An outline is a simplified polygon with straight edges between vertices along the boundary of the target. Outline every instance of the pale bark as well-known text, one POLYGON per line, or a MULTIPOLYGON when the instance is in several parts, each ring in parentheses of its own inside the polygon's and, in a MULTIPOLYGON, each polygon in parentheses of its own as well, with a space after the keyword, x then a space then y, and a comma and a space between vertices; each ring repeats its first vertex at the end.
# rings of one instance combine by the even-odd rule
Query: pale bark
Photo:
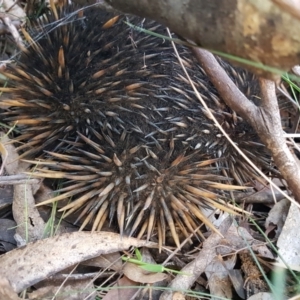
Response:
MULTIPOLYGON (((106 3, 121 11, 153 19, 166 26, 183 38, 187 39, 206 49, 215 50, 241 57, 253 62, 257 62, 283 70, 288 70, 300 62, 300 37, 299 33, 300 19, 289 13, 272 0, 228 0, 224 1, 216 0, 163 0, 97 0, 106 3)), ((270 78, 279 77, 260 68, 250 68, 260 75, 270 78)))

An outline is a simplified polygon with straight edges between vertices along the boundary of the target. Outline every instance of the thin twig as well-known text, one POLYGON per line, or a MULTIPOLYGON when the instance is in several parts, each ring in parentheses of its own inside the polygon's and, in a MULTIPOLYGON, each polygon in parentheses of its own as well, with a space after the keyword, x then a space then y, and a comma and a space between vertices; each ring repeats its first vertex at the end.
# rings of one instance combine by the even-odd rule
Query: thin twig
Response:
POLYGON ((19 174, 21 175, 16 175, 0 176, 0 185, 10 185, 23 184, 27 183, 28 184, 37 184, 39 183, 39 179, 36 179, 30 178, 26 175, 19 174))

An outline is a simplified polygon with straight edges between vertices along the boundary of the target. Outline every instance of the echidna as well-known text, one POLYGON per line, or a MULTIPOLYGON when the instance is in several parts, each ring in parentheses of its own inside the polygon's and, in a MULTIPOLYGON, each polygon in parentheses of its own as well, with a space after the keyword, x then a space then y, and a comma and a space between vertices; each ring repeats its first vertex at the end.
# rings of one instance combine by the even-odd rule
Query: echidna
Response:
MULTIPOLYGON (((116 219, 121 233, 143 235, 146 231, 148 240, 156 227, 160 244, 165 243, 165 231, 168 224, 176 245, 180 242, 176 231, 178 227, 186 236, 197 228, 199 220, 209 223, 198 207, 204 205, 227 209, 223 201, 229 195, 224 191, 238 188, 233 181, 242 186, 250 181, 257 175, 243 160, 210 120, 188 83, 168 41, 131 29, 124 21, 165 35, 165 29, 155 22, 134 17, 119 16, 97 9, 77 10, 74 5, 66 4, 41 18, 32 30, 32 37, 25 33, 28 44, 27 50, 22 53, 16 65, 10 64, 4 74, 9 78, 8 85, 0 91, 11 93, 10 98, 0 101, 10 109, 1 115, 8 122, 17 122, 21 133, 16 139, 24 144, 19 148, 25 157, 48 158, 39 162, 49 169, 38 169, 37 176, 66 179, 59 195, 46 203, 72 197, 72 201, 62 209, 68 214, 81 209, 82 229, 89 222, 93 222, 93 230, 100 230, 106 219, 111 223, 116 219)), ((269 168, 270 158, 251 127, 226 106, 202 70, 195 62, 185 47, 178 46, 179 53, 193 81, 214 114, 230 136, 249 157, 263 167, 269 168)), ((236 69, 220 60, 224 68, 248 98, 254 101, 259 95, 254 77, 241 69, 236 69)))

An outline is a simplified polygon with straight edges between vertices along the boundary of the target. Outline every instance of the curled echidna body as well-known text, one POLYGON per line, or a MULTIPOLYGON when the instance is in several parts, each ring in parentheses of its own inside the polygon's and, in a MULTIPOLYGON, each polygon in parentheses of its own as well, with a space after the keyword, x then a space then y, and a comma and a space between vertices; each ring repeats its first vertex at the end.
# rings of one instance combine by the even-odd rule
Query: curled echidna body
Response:
MULTIPOLYGON (((0 90, 14 95, 1 103, 9 108, 2 116, 9 122, 17 121, 21 133, 16 139, 25 144, 19 148, 25 157, 40 156, 46 149, 48 160, 39 163, 47 166, 48 170, 39 169, 38 176, 68 179, 60 190, 61 194, 48 202, 72 197, 72 202, 63 208, 68 214, 81 209, 82 228, 89 222, 93 222, 93 229, 100 229, 107 219, 112 223, 116 215, 120 232, 142 235, 146 232, 149 239, 154 228, 157 228, 159 242, 164 243, 165 228, 167 224, 177 245, 180 241, 175 229, 180 228, 186 236, 197 228, 199 220, 207 222, 198 207, 204 205, 226 208, 222 201, 227 197, 226 190, 235 189, 232 179, 241 186, 251 181, 256 175, 219 131, 207 115, 185 77, 169 42, 145 33, 134 31, 123 22, 127 18, 96 10, 86 10, 76 11, 73 5, 67 5, 40 20, 33 39, 27 35, 28 47, 16 65, 9 65, 5 74, 10 79, 7 87, 0 90)), ((255 162, 265 168, 269 168, 269 156, 259 142, 252 128, 226 106, 202 70, 190 56, 186 48, 178 46, 179 53, 197 88, 218 120, 235 143, 255 162)), ((241 90, 253 101, 259 96, 254 78, 246 72, 221 62, 241 90)), ((164 28, 154 22, 129 17, 130 22, 141 27, 164 34, 164 28)))

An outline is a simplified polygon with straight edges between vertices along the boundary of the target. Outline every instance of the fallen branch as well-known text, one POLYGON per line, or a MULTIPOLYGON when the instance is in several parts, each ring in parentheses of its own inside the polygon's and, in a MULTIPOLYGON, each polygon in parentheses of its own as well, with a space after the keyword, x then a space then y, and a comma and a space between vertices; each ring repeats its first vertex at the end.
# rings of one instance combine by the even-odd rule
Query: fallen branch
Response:
POLYGON ((38 184, 40 180, 38 179, 31 178, 27 175, 17 174, 19 175, 1 176, 0 177, 0 185, 8 185, 25 184, 38 184))
POLYGON ((260 83, 262 95, 261 105, 257 106, 246 98, 227 75, 223 68, 219 64, 213 55, 207 51, 194 48, 192 50, 199 62, 225 102, 254 128, 262 141, 272 154, 274 161, 293 194, 297 202, 300 203, 300 169, 298 163, 286 144, 284 133, 282 129, 280 116, 275 89, 275 83, 264 79, 260 79, 260 83))

